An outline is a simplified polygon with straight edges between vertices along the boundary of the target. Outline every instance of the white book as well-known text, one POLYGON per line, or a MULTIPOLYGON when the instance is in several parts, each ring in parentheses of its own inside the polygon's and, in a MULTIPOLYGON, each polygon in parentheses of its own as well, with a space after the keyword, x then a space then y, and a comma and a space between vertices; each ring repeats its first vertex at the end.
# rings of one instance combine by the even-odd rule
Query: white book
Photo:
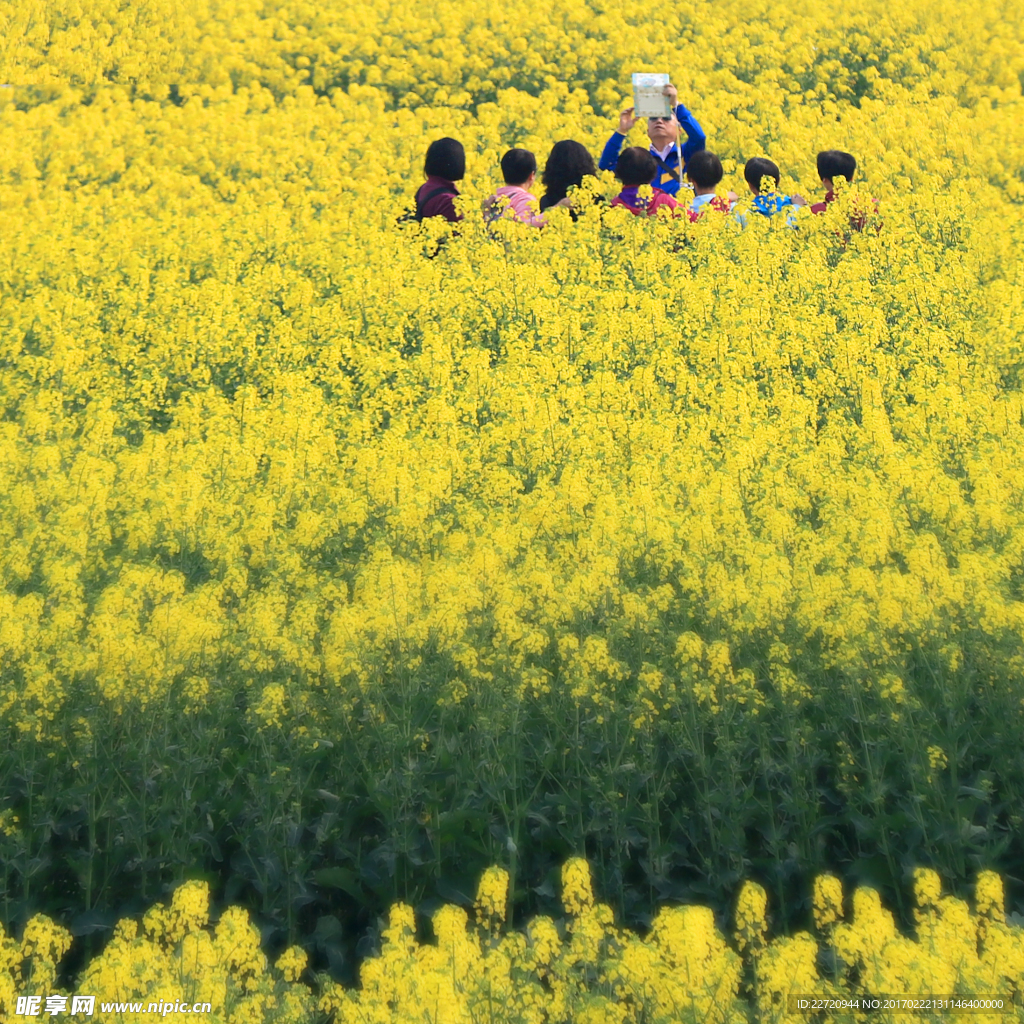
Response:
POLYGON ((669 75, 664 73, 632 73, 634 101, 634 115, 638 117, 664 117, 671 116, 672 110, 668 97, 663 94, 663 87, 669 84, 669 75))

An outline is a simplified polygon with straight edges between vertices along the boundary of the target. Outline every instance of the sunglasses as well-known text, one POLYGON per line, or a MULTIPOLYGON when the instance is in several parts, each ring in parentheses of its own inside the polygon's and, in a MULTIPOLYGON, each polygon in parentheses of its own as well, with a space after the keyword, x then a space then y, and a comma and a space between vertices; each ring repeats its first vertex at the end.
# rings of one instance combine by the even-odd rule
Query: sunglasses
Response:
POLYGON ((648 118, 649 123, 657 123, 661 122, 665 123, 669 123, 674 119, 670 116, 662 117, 657 116, 653 116, 648 118))

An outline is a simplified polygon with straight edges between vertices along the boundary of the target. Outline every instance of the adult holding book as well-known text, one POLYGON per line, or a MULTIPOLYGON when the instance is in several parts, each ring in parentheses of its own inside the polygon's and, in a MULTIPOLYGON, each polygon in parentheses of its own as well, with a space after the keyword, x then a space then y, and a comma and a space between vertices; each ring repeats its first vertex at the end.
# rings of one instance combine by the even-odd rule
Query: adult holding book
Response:
MULTIPOLYGON (((706 147, 705 133, 691 112, 683 105, 678 103, 678 90, 670 83, 662 88, 673 112, 667 116, 647 117, 647 133, 650 140, 650 151, 655 159, 657 168, 651 185, 673 196, 678 192, 690 157, 706 147), (680 131, 685 133, 686 141, 679 147, 680 131)), ((615 171, 621 149, 627 135, 639 119, 635 114, 635 107, 630 107, 619 115, 618 127, 607 143, 599 161, 599 169, 615 171)))

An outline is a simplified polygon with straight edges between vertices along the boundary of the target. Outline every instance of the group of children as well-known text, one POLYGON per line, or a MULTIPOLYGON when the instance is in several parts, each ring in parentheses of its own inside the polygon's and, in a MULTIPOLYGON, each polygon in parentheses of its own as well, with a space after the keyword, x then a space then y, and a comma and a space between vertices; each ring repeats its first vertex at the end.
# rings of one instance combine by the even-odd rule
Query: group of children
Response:
MULTIPOLYGON (((706 148, 706 136, 693 115, 678 100, 674 86, 664 87, 675 111, 671 117, 648 117, 647 132, 651 147, 621 147, 636 122, 633 107, 621 113, 618 126, 603 150, 598 167, 613 171, 623 187, 610 205, 624 207, 636 215, 650 216, 665 208, 674 216, 696 221, 709 209, 730 213, 739 201, 736 193, 716 194, 724 175, 721 160, 706 148), (681 197, 685 181, 693 193, 681 197), (686 142, 680 145, 680 130, 686 134, 686 142)), ((598 173, 589 151, 580 143, 564 139, 553 146, 540 180, 545 190, 539 201, 533 192, 539 171, 534 154, 524 149, 510 149, 500 161, 505 184, 484 202, 484 217, 490 221, 506 217, 536 228, 546 224, 546 211, 555 206, 567 206, 574 220, 577 214, 568 197, 568 190, 598 173)), ((826 193, 821 201, 810 205, 801 195, 786 195, 779 191, 781 175, 778 165, 764 156, 747 160, 743 176, 752 195, 751 212, 767 217, 783 214, 792 226, 796 207, 807 206, 813 214, 824 213, 834 198, 836 180, 853 181, 857 161, 851 154, 831 149, 817 155, 817 172, 826 193)), ((452 222, 460 219, 453 200, 459 194, 455 183, 465 176, 465 151, 457 139, 445 138, 433 142, 428 149, 425 164, 426 180, 417 193, 415 220, 438 215, 452 222)), ((740 223, 745 226, 750 213, 736 212, 740 223)))

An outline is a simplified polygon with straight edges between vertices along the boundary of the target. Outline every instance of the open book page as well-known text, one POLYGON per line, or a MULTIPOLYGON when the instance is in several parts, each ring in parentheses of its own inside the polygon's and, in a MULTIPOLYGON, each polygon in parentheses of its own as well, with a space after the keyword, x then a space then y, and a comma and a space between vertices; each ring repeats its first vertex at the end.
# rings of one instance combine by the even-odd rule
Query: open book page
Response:
POLYGON ((665 73, 632 73, 632 79, 634 98, 634 115, 640 117, 661 117, 670 116, 672 112, 669 100, 663 93, 663 87, 669 83, 669 75, 665 73))

